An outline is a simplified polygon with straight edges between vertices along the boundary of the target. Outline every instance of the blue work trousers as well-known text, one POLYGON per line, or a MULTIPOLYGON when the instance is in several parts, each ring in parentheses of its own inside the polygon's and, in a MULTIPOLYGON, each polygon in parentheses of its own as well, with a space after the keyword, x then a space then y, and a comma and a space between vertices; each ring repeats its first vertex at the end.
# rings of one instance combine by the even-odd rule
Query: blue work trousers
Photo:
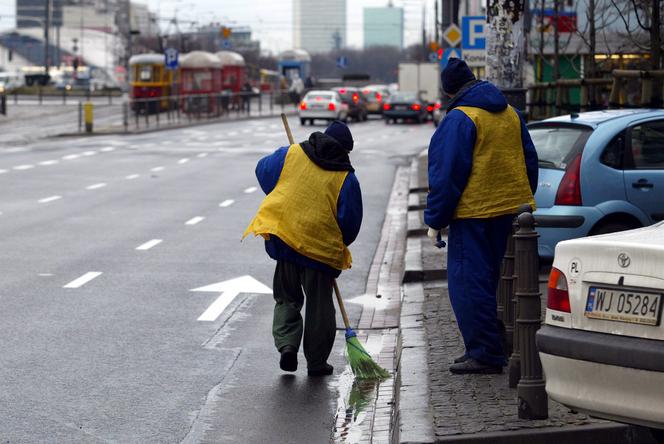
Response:
POLYGON ((448 282, 450 299, 465 346, 467 355, 483 364, 501 366, 507 365, 502 343, 502 334, 497 317, 497 306, 496 295, 500 274, 501 262, 505 252, 507 239, 511 229, 513 214, 484 219, 456 219, 449 224, 448 247, 448 282))

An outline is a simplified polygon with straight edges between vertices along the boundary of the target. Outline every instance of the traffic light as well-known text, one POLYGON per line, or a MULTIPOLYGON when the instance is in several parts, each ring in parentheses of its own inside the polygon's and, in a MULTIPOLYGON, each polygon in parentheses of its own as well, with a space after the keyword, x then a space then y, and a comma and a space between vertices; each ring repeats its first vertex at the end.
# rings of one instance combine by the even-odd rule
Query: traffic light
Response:
POLYGON ((439 61, 442 60, 443 53, 443 49, 442 48, 438 48, 437 51, 437 57, 439 61))

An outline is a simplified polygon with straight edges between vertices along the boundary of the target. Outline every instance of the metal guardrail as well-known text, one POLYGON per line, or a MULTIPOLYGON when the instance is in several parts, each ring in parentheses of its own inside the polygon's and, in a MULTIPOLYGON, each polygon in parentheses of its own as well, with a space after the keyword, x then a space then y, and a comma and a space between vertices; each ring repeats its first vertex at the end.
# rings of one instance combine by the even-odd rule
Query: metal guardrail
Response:
POLYGON ((104 100, 109 106, 122 100, 122 95, 115 90, 95 91, 74 89, 70 90, 65 89, 59 90, 55 90, 51 88, 46 88, 38 87, 33 94, 28 94, 18 89, 6 92, 6 96, 11 97, 11 101, 15 106, 27 102, 31 104, 35 102, 40 105, 46 103, 60 103, 65 105, 72 101, 78 101, 82 99, 89 101, 95 99, 104 100))

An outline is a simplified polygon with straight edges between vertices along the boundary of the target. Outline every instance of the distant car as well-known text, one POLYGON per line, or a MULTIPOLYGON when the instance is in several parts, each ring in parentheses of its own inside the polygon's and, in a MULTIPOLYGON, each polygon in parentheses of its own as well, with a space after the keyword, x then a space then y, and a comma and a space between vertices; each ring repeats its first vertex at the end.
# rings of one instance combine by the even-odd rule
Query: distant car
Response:
POLYGON ((17 73, 0 72, 0 94, 8 93, 17 88, 21 87, 23 84, 23 79, 21 75, 17 73))
POLYGON ((315 90, 307 93, 299 105, 299 115, 301 124, 304 125, 309 121, 312 125, 316 119, 331 121, 336 120, 347 121, 348 109, 346 105, 342 103, 341 97, 335 91, 319 90, 315 90))
POLYGON ((537 333, 536 340, 542 365, 546 378, 546 391, 551 398, 576 411, 599 417, 656 429, 653 434, 661 442, 664 426, 664 326, 662 322, 662 308, 664 295, 664 221, 648 227, 627 231, 560 242, 557 246, 548 285, 548 296, 545 323, 537 333))
POLYGON ((348 109, 348 117, 357 121, 366 121, 368 113, 366 100, 360 89, 353 87, 337 87, 332 89, 339 94, 343 103, 347 105, 348 109))
POLYGON ((389 97, 389 91, 386 85, 369 85, 363 88, 362 87, 362 92, 367 102, 367 109, 369 114, 382 114, 383 108, 383 104, 389 97))
POLYGON ((551 261, 556 244, 563 240, 636 228, 649 225, 664 219, 664 122, 664 110, 632 109, 589 112, 558 117, 528 125, 539 159, 539 182, 535 198, 537 209, 534 214, 538 225, 540 258, 551 261))
POLYGON ((437 100, 433 106, 432 115, 432 120, 434 124, 435 127, 437 127, 445 116, 445 111, 442 106, 441 100, 437 100))
POLYGON ((418 98, 418 94, 414 92, 399 92, 390 96, 389 100, 383 106, 383 116, 386 123, 396 123, 398 119, 407 120, 413 120, 418 123, 426 122, 427 118, 426 104, 422 100, 418 98))

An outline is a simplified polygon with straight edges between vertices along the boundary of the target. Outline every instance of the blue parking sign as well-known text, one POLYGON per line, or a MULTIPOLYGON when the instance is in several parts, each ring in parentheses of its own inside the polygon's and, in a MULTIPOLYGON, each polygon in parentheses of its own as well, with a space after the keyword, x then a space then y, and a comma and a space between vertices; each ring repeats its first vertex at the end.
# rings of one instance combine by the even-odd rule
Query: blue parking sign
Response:
POLYGON ((172 70, 177 69, 179 62, 179 54, 177 49, 173 48, 166 48, 164 51, 164 61, 166 68, 172 70))
POLYGON ((486 38, 485 34, 486 24, 486 16, 464 16, 461 21, 462 37, 461 47, 465 50, 482 50, 486 49, 486 38))

